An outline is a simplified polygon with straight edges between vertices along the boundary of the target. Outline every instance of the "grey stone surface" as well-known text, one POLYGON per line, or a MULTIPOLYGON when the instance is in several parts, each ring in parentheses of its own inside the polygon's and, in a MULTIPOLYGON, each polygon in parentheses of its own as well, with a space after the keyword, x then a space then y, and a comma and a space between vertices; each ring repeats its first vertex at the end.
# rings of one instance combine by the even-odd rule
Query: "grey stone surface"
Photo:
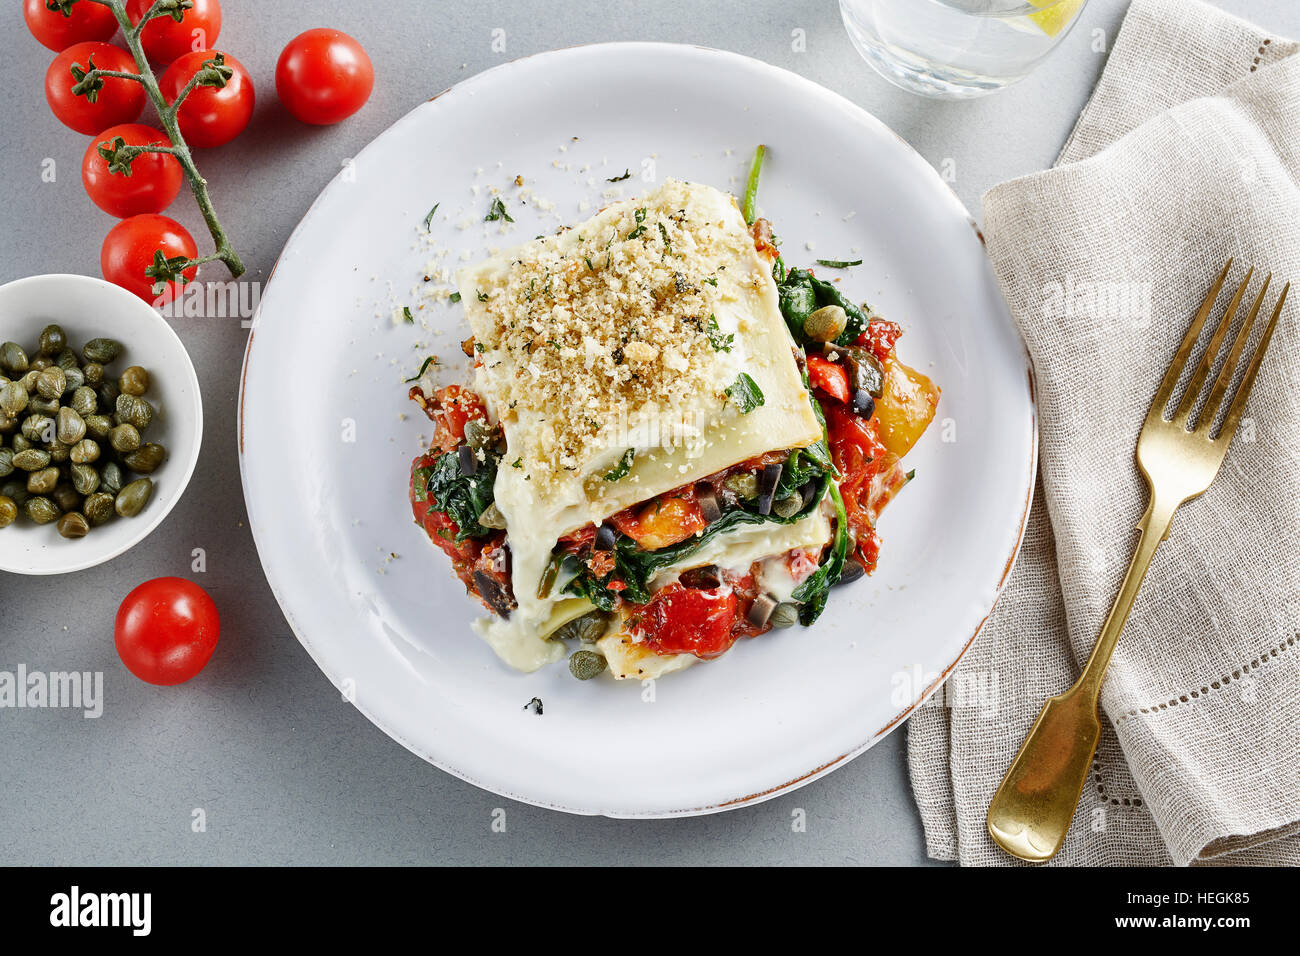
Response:
MULTIPOLYGON (((202 458, 185 498, 145 545, 100 568, 48 580, 0 574, 0 669, 103 671, 107 706, 97 721, 66 710, 0 710, 0 864, 735 863, 925 863, 923 837, 907 783, 902 732, 821 781, 761 805, 703 818, 641 822, 578 818, 504 801, 421 762, 344 703, 291 634, 262 575, 246 520, 238 471, 235 419, 239 370, 247 333, 236 319, 182 318, 174 323, 199 369, 207 423, 202 458), (219 652, 201 676, 179 689, 151 688, 125 672, 113 648, 112 625, 118 601, 140 581, 166 574, 189 575, 192 549, 204 548, 208 570, 197 576, 221 607, 223 630, 219 652), (506 833, 491 831, 493 809, 505 806, 506 833), (194 833, 191 822, 197 807, 204 811, 207 832, 194 833), (796 809, 806 812, 807 832, 791 832, 796 809)), ((1127 3, 1122 0, 1092 0, 1075 30, 1039 71, 1017 86, 982 101, 941 105, 899 92, 872 73, 850 46, 833 0, 733 0, 725 3, 522 0, 478 3, 324 0, 281 5, 227 0, 219 47, 238 57, 253 73, 259 100, 251 129, 229 147, 200 156, 219 211, 256 281, 265 279, 292 228, 342 162, 417 103, 465 77, 512 58, 554 48, 609 40, 662 40, 726 48, 794 70, 838 91, 883 119, 935 166, 950 161, 955 191, 978 216, 978 198, 993 183, 1050 165, 1104 65, 1104 55, 1093 51, 1095 29, 1111 43, 1127 3), (377 67, 375 95, 361 113, 336 127, 315 130, 295 123, 277 106, 273 83, 275 58, 289 38, 312 26, 336 26, 360 39, 377 67), (791 52, 791 30, 807 33, 807 52, 791 52), (491 31, 505 29, 506 52, 492 52, 491 31)), ((0 102, 0 281, 61 270, 98 275, 98 246, 112 222, 86 198, 77 171, 88 139, 62 127, 47 110, 40 84, 51 54, 29 37, 16 2, 0 8, 0 70, 6 94, 0 102), (42 181, 41 165, 49 157, 56 162, 56 181, 42 181)), ((1300 34, 1300 8, 1286 0, 1241 0, 1223 5, 1284 34, 1300 34)), ((184 196, 172 210, 203 242, 202 222, 184 196)))

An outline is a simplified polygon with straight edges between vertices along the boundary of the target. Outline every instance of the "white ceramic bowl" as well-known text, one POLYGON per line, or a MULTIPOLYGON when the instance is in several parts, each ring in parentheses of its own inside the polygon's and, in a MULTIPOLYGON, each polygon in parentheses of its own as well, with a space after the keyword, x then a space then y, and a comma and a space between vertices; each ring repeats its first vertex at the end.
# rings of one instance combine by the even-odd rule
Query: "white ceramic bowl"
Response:
POLYGON ((17 522, 0 530, 0 570, 25 574, 58 574, 92 567, 118 556, 148 536, 160 524, 181 497, 197 463, 202 437, 202 407, 198 380, 185 347, 161 314, 132 294, 103 280, 80 275, 54 274, 18 279, 0 287, 0 342, 15 341, 32 355, 41 329, 54 322, 66 330, 70 346, 78 352, 93 337, 109 337, 123 344, 124 352, 108 369, 118 374, 129 365, 141 365, 152 374, 147 397, 157 410, 153 423, 145 434, 146 440, 163 444, 169 455, 153 476, 154 493, 142 513, 134 518, 115 517, 78 541, 61 538, 53 525, 38 526, 21 516, 17 522))

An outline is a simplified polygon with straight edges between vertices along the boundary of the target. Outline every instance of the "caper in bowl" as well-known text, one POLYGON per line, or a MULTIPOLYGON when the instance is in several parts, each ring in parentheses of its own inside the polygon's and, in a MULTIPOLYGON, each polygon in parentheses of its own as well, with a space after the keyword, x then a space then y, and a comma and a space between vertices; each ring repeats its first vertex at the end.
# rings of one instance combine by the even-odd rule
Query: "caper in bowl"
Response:
POLYGON ((175 505, 192 475, 201 442, 202 414, 198 382, 186 350, 166 318, 135 296, 100 280, 82 276, 54 275, 22 279, 0 286, 0 570, 33 574, 59 573, 89 567, 116 556, 147 536, 175 505))

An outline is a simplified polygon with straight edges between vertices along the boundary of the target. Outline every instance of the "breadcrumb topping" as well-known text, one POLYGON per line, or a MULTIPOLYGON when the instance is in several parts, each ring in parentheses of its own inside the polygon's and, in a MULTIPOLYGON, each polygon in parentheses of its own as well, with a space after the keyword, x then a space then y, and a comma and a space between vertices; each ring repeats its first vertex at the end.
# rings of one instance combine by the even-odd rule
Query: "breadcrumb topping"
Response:
POLYGON ((725 391, 743 364, 745 350, 733 307, 744 287, 758 288, 768 277, 742 264, 755 263, 753 241, 731 196, 710 188, 669 180, 647 196, 609 206, 593 218, 556 236, 538 238, 458 277, 495 413, 506 423, 511 456, 533 481, 545 485, 576 473, 587 474, 624 452, 606 428, 612 421, 633 422, 648 415, 673 421, 691 418, 700 426, 728 413, 725 391))

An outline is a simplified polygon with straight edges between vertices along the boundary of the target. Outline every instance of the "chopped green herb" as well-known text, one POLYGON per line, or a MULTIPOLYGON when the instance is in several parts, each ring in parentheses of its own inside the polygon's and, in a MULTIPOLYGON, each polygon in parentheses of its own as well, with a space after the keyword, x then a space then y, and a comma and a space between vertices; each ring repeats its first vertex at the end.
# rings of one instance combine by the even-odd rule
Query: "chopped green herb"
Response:
POLYGON ((482 343, 476 342, 474 346, 475 350, 480 354, 486 352, 486 347, 482 343))
POLYGON ((916 469, 912 469, 906 474, 906 478, 909 482, 914 479, 916 473, 916 469))
POLYGON ((489 298, 488 294, 483 292, 480 290, 476 292, 477 300, 481 302, 486 302, 489 298))
POLYGON ((742 414, 747 414, 756 408, 765 404, 765 397, 756 382, 746 372, 741 372, 734 383, 725 390, 725 394, 733 400, 742 414))
POLYGON ((497 221, 503 219, 513 224, 514 220, 509 214, 504 204, 499 196, 494 198, 487 215, 485 216, 484 221, 497 221))
POLYGON ((634 449, 629 448, 625 452, 616 466, 603 476, 603 480, 611 482, 617 481, 629 474, 634 457, 634 449))
POLYGON ((635 210, 634 215, 634 219, 637 224, 633 230, 626 238, 630 240, 637 238, 642 235, 645 231, 644 221, 646 216, 646 208, 642 207, 635 210))
POLYGON ((589 270, 594 272, 595 268, 590 257, 584 256, 584 261, 586 265, 589 270))
POLYGON ((755 207, 759 178, 766 151, 765 145, 760 144, 756 149, 754 158, 748 176, 742 209, 746 224, 753 224, 755 217, 755 207))
POLYGON ((822 266, 830 268, 843 269, 861 265, 863 260, 859 259, 855 260, 839 260, 817 259, 816 263, 822 266))
POLYGON ((421 378, 431 364, 437 364, 437 356, 429 355, 424 361, 416 375, 404 380, 404 382, 410 382, 415 381, 421 378))
POLYGON ((718 284, 716 277, 709 276, 703 279, 702 281, 716 288, 718 284))
POLYGON ((658 229, 665 248, 665 252, 664 255, 672 255, 672 247, 667 230, 663 222, 658 222, 658 229))
POLYGON ((609 178, 605 181, 612 183, 624 181, 631 177, 630 169, 627 169, 623 175, 609 178))
POLYGON ((730 352, 734 341, 734 334, 723 334, 714 315, 710 314, 708 323, 705 328, 705 332, 714 351, 730 352))
POLYGON ((441 203, 435 203, 435 204, 423 220, 423 227, 426 232, 430 230, 431 222, 441 203))
POLYGON ((449 301, 453 303, 459 303, 461 300, 461 293, 458 291, 452 293, 449 297, 449 301))
POLYGON ((403 317, 406 324, 414 324, 414 317, 409 307, 404 305, 403 310, 403 317))
POLYGON ((521 469, 522 467, 522 457, 518 457, 511 465, 512 468, 521 469))

